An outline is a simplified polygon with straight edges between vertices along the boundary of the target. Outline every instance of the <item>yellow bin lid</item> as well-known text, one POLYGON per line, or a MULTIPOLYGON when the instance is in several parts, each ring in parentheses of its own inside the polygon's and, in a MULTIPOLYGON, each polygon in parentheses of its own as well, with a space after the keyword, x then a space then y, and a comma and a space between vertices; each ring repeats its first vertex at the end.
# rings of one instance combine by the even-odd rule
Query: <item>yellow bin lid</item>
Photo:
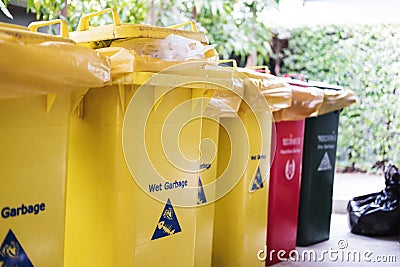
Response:
POLYGON ((56 19, 58 20, 39 22, 33 22, 27 27, 12 24, 4 23, 0 23, 0 39, 11 41, 20 42, 28 44, 35 44, 50 41, 71 43, 75 43, 72 40, 68 39, 68 27, 66 22, 60 19, 56 19), (38 28, 50 25, 52 24, 60 24, 61 32, 61 36, 55 36, 36 32, 38 28))
POLYGON ((195 23, 191 21, 165 28, 140 24, 121 24, 118 14, 115 9, 109 8, 101 11, 92 13, 82 16, 79 22, 77 31, 70 33, 70 38, 79 44, 109 40, 129 38, 144 38, 163 39, 167 37, 168 35, 173 34, 196 40, 204 44, 208 44, 208 40, 205 34, 197 32, 197 29, 195 23), (91 18, 111 12, 113 17, 113 24, 103 26, 93 27, 89 27, 89 21, 91 18), (180 30, 178 28, 190 24, 192 27, 192 31, 180 30))

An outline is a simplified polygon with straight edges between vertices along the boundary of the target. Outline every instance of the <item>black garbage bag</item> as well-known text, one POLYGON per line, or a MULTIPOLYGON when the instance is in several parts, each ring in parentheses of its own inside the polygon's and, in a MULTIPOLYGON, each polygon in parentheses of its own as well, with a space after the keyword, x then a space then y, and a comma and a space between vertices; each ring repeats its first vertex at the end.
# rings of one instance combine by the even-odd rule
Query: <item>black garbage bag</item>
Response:
POLYGON ((357 234, 371 236, 393 236, 400 235, 400 174, 398 168, 393 165, 388 165, 384 170, 386 188, 380 192, 370 194, 356 197, 349 201, 347 208, 348 213, 349 225, 352 233, 357 234))

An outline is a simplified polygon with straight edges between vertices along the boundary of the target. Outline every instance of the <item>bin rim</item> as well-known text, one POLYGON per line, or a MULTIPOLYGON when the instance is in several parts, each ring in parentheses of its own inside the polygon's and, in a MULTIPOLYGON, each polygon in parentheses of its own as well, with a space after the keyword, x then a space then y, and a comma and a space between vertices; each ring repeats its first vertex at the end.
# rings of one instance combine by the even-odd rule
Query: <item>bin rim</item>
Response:
POLYGON ((223 77, 219 78, 218 77, 214 78, 207 77, 206 75, 200 76, 182 75, 171 73, 160 73, 148 72, 142 71, 144 72, 135 72, 123 74, 119 79, 114 80, 110 85, 138 85, 140 86, 146 84, 150 79, 151 83, 146 85, 163 86, 175 86, 191 88, 200 89, 207 89, 216 90, 221 89, 221 85, 230 88, 235 87, 234 81, 241 78, 233 76, 229 79, 223 77), (194 78, 198 78, 198 81, 192 79, 194 78), (187 83, 183 82, 185 79, 187 79, 187 83), (203 86, 199 85, 203 83, 203 86), (198 85, 200 86, 193 86, 198 85))

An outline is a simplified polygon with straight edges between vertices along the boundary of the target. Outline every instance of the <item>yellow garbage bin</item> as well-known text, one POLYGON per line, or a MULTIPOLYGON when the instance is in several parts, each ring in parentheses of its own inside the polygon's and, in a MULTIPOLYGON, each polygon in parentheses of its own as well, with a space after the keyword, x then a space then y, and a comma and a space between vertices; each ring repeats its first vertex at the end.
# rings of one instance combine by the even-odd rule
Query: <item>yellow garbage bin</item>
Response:
MULTIPOLYGON (((162 264, 166 266, 210 266, 211 260, 212 231, 214 208, 212 202, 214 192, 205 185, 215 180, 216 162, 213 156, 216 152, 216 148, 206 143, 209 138, 216 144, 218 139, 218 117, 203 116, 211 108, 205 108, 194 96, 205 85, 205 80, 195 85, 180 86, 167 93, 167 86, 175 81, 177 75, 159 73, 150 78, 144 85, 140 84, 140 76, 150 75, 146 73, 132 73, 132 82, 122 86, 114 85, 102 88, 91 89, 84 97, 81 119, 77 113, 71 120, 71 132, 67 206, 66 266, 77 264, 88 264, 93 261, 104 266, 147 266, 151 264, 162 264), (166 257, 178 249, 183 254, 178 257, 166 257), (125 99, 126 110, 122 109, 121 99, 125 99), (154 253, 159 253, 165 257, 154 258, 154 253), (86 255, 97 255, 95 259, 86 255)), ((178 71, 180 78, 184 78, 182 71, 178 71)))
MULTIPOLYGON (((182 63, 178 60, 171 63, 159 58, 139 54, 130 48, 132 39, 164 39, 172 34, 205 43, 205 36, 199 33, 138 25, 119 24, 117 18, 115 24, 76 32, 70 34, 81 46, 102 47, 99 51, 109 56, 111 61, 113 80, 110 86, 90 89, 85 95, 75 114, 71 119, 71 137, 69 155, 67 198, 67 220, 65 266, 87 265, 104 266, 210 266, 211 262, 214 207, 213 201, 217 193, 212 183, 216 176, 216 158, 219 128, 218 119, 219 107, 209 102, 216 91, 234 89, 236 83, 233 71, 223 70, 205 63, 208 57, 158 72, 166 66, 182 63)), ((80 25, 85 25, 91 14, 81 20, 80 25)))
MULTIPOLYGON (((0 266, 63 266, 65 210, 65 193, 67 160, 69 116, 76 96, 73 90, 80 90, 88 86, 100 86, 109 80, 110 75, 108 63, 92 50, 79 47, 67 38, 52 36, 31 32, 26 28, 0 23, 0 144, 1 148, 0 155, 1 183, 0 196, 0 266)), ((65 23, 60 21, 46 23, 65 23)))
POLYGON ((215 208, 213 250, 213 266, 263 266, 264 263, 258 260, 256 253, 266 245, 266 228, 268 189, 271 147, 272 115, 269 106, 259 89, 246 75, 242 73, 244 82, 244 96, 238 113, 220 118, 221 127, 226 130, 220 129, 218 157, 218 175, 227 175, 238 181, 236 185, 227 195, 216 201, 215 208), (234 144, 234 140, 239 140, 234 144))

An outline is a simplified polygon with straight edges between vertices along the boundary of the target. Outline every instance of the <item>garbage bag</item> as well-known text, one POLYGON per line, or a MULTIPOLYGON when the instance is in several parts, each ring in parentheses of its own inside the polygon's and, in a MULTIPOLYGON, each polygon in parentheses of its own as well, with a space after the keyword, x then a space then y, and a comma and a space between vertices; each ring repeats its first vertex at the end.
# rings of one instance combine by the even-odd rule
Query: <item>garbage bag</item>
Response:
POLYGON ((118 40, 112 42, 110 47, 121 47, 126 49, 135 51, 138 56, 148 56, 154 58, 158 58, 167 61, 175 61, 191 59, 206 59, 206 52, 214 48, 216 45, 204 45, 200 42, 196 40, 173 34, 171 34, 164 39, 142 38, 134 38, 118 40))
POLYGON ((324 90, 313 87, 306 87, 292 86, 292 102, 290 107, 273 112, 274 120, 276 122, 282 121, 301 120, 308 117, 314 117, 318 115, 318 111, 322 104, 324 99, 324 90))
MULTIPOLYGON (((241 68, 237 68, 238 72, 242 73, 252 84, 254 87, 254 85, 261 91, 261 95, 264 97, 268 104, 271 112, 275 112, 290 107, 292 103, 292 86, 285 82, 285 80, 279 77, 269 74, 257 72, 252 69, 241 68)), ((249 86, 249 84, 245 82, 245 86, 249 86)))
POLYGON ((72 40, 45 34, 31 32, 27 29, 7 24, 0 24, 0 31, 0 99, 38 95, 80 90, 86 88, 103 86, 109 82, 110 78, 110 66, 107 58, 103 57, 97 52, 87 48, 76 45, 72 40))
POLYGON ((393 236, 400 235, 400 174, 398 168, 393 165, 388 165, 384 170, 386 188, 380 192, 373 193, 366 195, 356 197, 349 201, 347 209, 348 213, 349 225, 352 233, 357 234, 371 236, 393 236))
POLYGON ((340 110, 351 105, 356 103, 356 97, 353 91, 351 90, 346 89, 336 90, 328 89, 324 89, 324 100, 318 112, 318 115, 322 115, 336 110, 340 110))

